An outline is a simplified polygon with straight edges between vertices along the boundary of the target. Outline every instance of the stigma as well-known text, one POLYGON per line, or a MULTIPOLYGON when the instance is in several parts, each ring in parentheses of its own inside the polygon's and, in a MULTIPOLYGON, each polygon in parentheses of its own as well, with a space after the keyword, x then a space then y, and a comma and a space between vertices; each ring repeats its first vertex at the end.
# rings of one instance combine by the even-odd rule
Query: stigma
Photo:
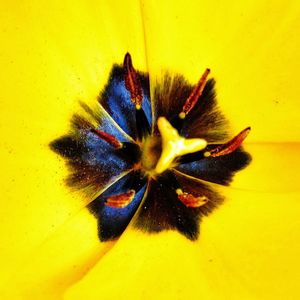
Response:
POLYGON ((187 139, 179 135, 178 131, 173 127, 165 117, 159 117, 157 122, 158 128, 160 132, 162 141, 162 150, 161 155, 159 159, 155 168, 155 173, 159 174, 170 168, 177 157, 187 154, 193 153, 202 150, 207 147, 207 143, 204 139, 198 138, 187 139))

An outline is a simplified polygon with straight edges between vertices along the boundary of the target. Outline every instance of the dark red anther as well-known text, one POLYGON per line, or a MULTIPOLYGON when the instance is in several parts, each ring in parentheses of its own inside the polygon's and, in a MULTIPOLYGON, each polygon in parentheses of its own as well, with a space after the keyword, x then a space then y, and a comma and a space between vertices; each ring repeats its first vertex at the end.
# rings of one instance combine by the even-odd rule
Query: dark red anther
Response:
POLYGON ((206 84, 207 78, 210 72, 210 69, 207 68, 203 74, 199 81, 192 91, 188 99, 186 100, 181 113, 179 114, 180 118, 184 118, 192 109, 196 104, 199 98, 202 94, 204 88, 206 84))
POLYGON ((208 202, 208 200, 206 196, 195 196, 189 193, 184 192, 180 189, 177 189, 176 192, 178 196, 178 198, 186 207, 195 208, 200 207, 204 205, 208 202))
POLYGON ((110 207, 117 208, 123 208, 127 206, 133 199, 135 195, 135 191, 133 190, 128 190, 130 191, 121 194, 115 195, 112 196, 106 199, 105 205, 110 207))
POLYGON ((229 154, 236 150, 238 148, 239 148, 242 143, 245 139, 249 133, 251 129, 252 128, 248 127, 242 131, 236 136, 232 139, 226 143, 219 146, 205 153, 205 156, 217 157, 229 154))
POLYGON ((130 92, 131 98, 131 100, 135 105, 137 109, 140 109, 142 102, 143 98, 143 94, 141 85, 139 80, 138 75, 133 66, 131 57, 129 53, 128 52, 125 56, 123 66, 125 77, 125 83, 126 89, 130 92))
POLYGON ((99 130, 97 129, 91 129, 91 133, 92 132, 100 138, 104 140, 108 143, 114 147, 118 149, 122 147, 122 143, 115 137, 114 136, 107 133, 99 130))

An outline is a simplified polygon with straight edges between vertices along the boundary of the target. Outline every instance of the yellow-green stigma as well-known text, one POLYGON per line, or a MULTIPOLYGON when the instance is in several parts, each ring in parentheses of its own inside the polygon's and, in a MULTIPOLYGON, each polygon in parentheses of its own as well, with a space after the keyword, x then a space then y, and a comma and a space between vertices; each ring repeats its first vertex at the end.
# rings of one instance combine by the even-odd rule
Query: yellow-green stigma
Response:
POLYGON ((176 157, 181 156, 185 154, 193 153, 199 151, 203 149, 207 146, 207 142, 203 139, 197 138, 187 139, 179 135, 177 130, 173 127, 165 117, 160 117, 157 122, 158 128, 161 134, 162 140, 162 152, 160 157, 155 168, 156 173, 161 173, 171 167, 173 162, 176 157))
POLYGON ((179 135, 177 130, 173 127, 165 117, 159 117, 157 123, 161 136, 161 138, 153 136, 146 138, 143 144, 142 151, 142 168, 150 175, 159 174, 172 167, 176 158, 185 154, 193 153, 199 151, 203 149, 207 146, 207 142, 203 139, 197 138, 191 139, 187 139, 179 135))

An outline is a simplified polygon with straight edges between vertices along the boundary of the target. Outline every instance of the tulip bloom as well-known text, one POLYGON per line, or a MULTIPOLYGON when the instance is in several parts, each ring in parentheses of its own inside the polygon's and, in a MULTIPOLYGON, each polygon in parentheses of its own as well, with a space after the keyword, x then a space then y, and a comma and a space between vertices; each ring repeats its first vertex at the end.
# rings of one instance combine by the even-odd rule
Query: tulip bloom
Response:
POLYGON ((251 159, 240 147, 251 128, 245 129, 232 139, 225 143, 220 142, 226 135, 226 121, 217 108, 213 79, 206 82, 209 72, 208 68, 193 89, 188 86, 183 77, 176 76, 173 80, 167 74, 163 83, 155 88, 154 99, 150 101, 149 78, 134 69, 130 55, 126 53, 123 67, 115 66, 109 76, 110 80, 105 89, 99 96, 100 107, 98 113, 82 103, 83 108, 88 114, 91 120, 75 114, 72 119, 72 132, 52 142, 51 148, 67 159, 71 174, 66 183, 72 188, 84 189, 88 197, 99 194, 88 206, 99 222, 99 237, 101 241, 113 240, 122 234, 135 215, 137 220, 132 223, 143 231, 158 232, 168 229, 176 229, 191 240, 197 239, 199 234, 199 222, 202 215, 206 215, 221 202, 222 198, 208 183, 228 185, 234 172, 246 166, 251 159))
MULTIPOLYGON (((221 3, 217 1, 200 2, 140 1, 51 3, 30 1, 22 3, 4 3, 1 13, 2 30, 1 67, 1 155, 2 167, 1 235, 1 299, 116 299, 120 298, 139 299, 201 299, 269 299, 297 298, 299 277, 299 215, 300 209, 298 181, 299 151, 298 97, 300 91, 296 81, 299 75, 299 5, 297 1, 276 2, 258 1, 221 3), (214 181, 212 191, 225 198, 223 204, 201 220, 200 235, 182 230, 172 223, 171 230, 142 231, 131 222, 117 240, 113 234, 99 242, 98 220, 91 214, 94 189, 81 193, 77 188, 70 192, 62 181, 69 173, 64 162, 48 148, 49 143, 70 130, 68 121, 76 113, 80 116, 82 109, 78 103, 82 102, 93 109, 99 90, 104 90, 112 64, 121 65, 125 52, 131 53, 135 69, 149 74, 149 97, 153 97, 166 72, 171 75, 182 74, 187 81, 196 85, 203 71, 209 67, 216 84, 218 103, 231 128, 229 137, 221 141, 225 144, 250 124, 253 130, 243 145, 253 160, 247 168, 237 173, 229 187, 214 181)), ((193 210, 181 201, 179 196, 190 194, 199 200, 195 202, 185 201, 186 204, 205 202, 203 189, 197 194, 186 188, 182 178, 176 178, 182 192, 175 193, 176 205, 183 205, 187 211, 193 210)), ((104 143, 102 130, 94 126, 87 136, 97 143, 104 143)), ((112 198, 135 188, 105 196, 112 205, 121 205, 120 198, 112 198)), ((170 125, 178 131, 178 135, 187 138, 167 117, 163 129, 170 125)), ((165 173, 166 160, 156 172, 165 173)), ((122 142, 113 132, 107 132, 122 142)), ((179 100, 185 102, 190 94, 179 100)), ((197 136, 208 142, 208 138, 197 136)), ((195 209, 205 209, 203 205, 195 209)), ((157 130, 163 136, 163 130, 157 130)))

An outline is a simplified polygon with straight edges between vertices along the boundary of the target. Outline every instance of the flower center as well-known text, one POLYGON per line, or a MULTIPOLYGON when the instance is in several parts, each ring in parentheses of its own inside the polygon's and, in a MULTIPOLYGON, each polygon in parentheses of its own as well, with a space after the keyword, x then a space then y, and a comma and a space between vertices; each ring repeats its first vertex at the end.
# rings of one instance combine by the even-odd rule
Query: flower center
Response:
POLYGON ((196 152, 201 150, 206 147, 207 143, 204 139, 197 138, 191 139, 186 139, 178 134, 178 132, 168 121, 165 117, 160 117, 157 122, 158 127, 161 137, 153 136, 147 136, 142 146, 142 157, 141 159, 142 167, 148 175, 152 175, 159 174, 170 168, 174 166, 174 162, 177 157, 187 154, 196 152))
POLYGON ((204 149, 207 145, 207 143, 204 139, 198 138, 187 139, 179 135, 178 131, 173 127, 165 117, 160 117, 157 122, 158 126, 162 139, 162 152, 160 157, 155 168, 156 173, 161 173, 173 166, 173 163, 176 158, 181 156, 187 154, 193 153, 204 149))
POLYGON ((153 176, 155 172, 155 168, 160 157, 162 152, 162 149, 161 138, 157 136, 154 136, 148 135, 145 139, 141 147, 142 157, 141 155, 141 160, 142 168, 148 175, 153 176))

